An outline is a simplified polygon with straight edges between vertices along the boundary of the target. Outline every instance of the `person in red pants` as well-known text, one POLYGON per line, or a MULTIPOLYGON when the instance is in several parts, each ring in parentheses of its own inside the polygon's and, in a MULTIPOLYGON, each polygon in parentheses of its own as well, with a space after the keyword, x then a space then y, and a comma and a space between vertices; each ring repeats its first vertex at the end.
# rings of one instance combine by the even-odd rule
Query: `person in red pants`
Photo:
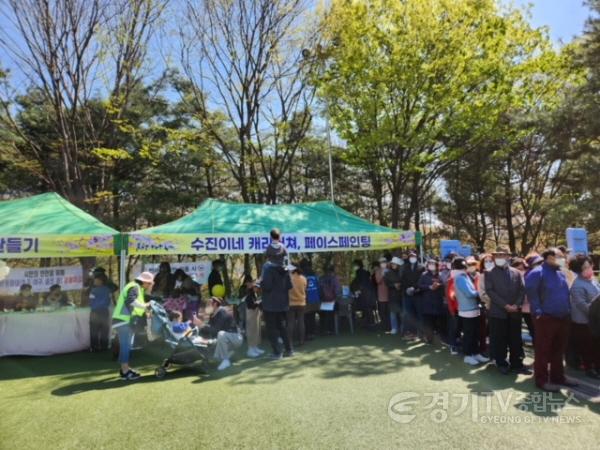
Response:
POLYGON ((535 347, 534 376, 536 385, 541 389, 551 392, 557 392, 561 386, 574 387, 578 384, 565 377, 563 361, 568 341, 571 314, 569 286, 565 274, 560 270, 566 263, 565 257, 559 249, 548 249, 542 255, 544 262, 541 266, 535 268, 528 274, 525 281, 526 291, 531 307, 531 313, 535 318, 534 326, 536 331, 535 347))

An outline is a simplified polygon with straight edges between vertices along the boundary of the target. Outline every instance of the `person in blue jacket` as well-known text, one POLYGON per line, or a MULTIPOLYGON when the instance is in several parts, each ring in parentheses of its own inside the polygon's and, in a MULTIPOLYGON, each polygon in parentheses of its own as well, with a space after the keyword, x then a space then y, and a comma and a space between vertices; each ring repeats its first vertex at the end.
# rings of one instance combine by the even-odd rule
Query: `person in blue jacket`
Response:
POLYGON ((458 304, 458 315, 461 319, 463 328, 463 350, 465 363, 474 366, 480 363, 487 363, 489 359, 479 353, 480 308, 479 303, 479 293, 470 277, 467 273, 467 264, 465 258, 459 257, 454 259, 452 264, 454 276, 455 293, 458 304))
POLYGON ((566 276, 561 270, 561 259, 565 259, 560 249, 552 248, 545 251, 542 255, 544 263, 527 274, 525 281, 526 292, 534 322, 536 337, 534 344, 535 351, 534 370, 534 376, 537 387, 545 391, 554 392, 559 391, 559 385, 570 386, 578 385, 565 377, 563 362, 568 340, 571 313, 569 285, 566 276), (550 373, 548 373, 548 365, 550 365, 550 373))

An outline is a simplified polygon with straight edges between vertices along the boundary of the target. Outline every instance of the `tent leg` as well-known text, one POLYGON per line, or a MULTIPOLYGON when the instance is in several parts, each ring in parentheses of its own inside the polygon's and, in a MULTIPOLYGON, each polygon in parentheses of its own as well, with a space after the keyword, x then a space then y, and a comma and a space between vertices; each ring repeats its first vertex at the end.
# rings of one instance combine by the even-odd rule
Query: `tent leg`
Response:
POLYGON ((424 249, 423 243, 423 239, 422 237, 420 244, 420 248, 421 264, 424 264, 425 260, 424 249))
POLYGON ((120 254, 120 258, 119 271, 120 269, 119 278, 119 285, 120 289, 123 289, 126 283, 126 252, 125 250, 121 250, 120 254))
MULTIPOLYGON (((119 257, 119 290, 123 289, 126 283, 126 250, 121 250, 119 257)), ((112 326, 109 333, 109 349, 113 348, 112 347, 112 343, 114 338, 112 326)))

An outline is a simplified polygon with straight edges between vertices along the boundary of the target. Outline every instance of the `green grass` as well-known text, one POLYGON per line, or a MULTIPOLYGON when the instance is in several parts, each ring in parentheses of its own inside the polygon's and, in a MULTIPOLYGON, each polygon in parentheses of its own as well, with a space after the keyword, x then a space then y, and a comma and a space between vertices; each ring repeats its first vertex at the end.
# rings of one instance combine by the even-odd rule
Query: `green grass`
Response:
MULTIPOLYGON (((43 358, 0 358, 0 448, 13 449, 43 448, 139 448, 147 449, 218 448, 463 448, 598 448, 600 441, 600 407, 583 402, 571 409, 535 411, 542 408, 530 377, 502 376, 492 367, 471 369, 442 348, 403 343, 395 336, 363 334, 352 337, 327 337, 309 343, 295 358, 279 361, 238 359, 229 372, 200 375, 192 370, 170 371, 164 380, 155 380, 152 371, 161 358, 155 351, 135 354, 133 363, 145 376, 137 382, 126 383, 116 379, 116 365, 107 356, 84 353, 43 358), (421 398, 415 410, 416 418, 409 424, 397 423, 388 416, 388 403, 391 397, 401 392, 430 393, 449 393, 448 420, 439 424, 431 419, 430 396, 421 398), (470 394, 479 400, 481 413, 477 417, 484 416, 486 397, 491 399, 493 415, 522 423, 492 424, 472 419, 470 394), (501 402, 485 395, 492 390, 510 401, 503 412, 501 402), (457 416, 464 398, 469 398, 469 406, 457 416), (577 423, 557 423, 560 417, 577 423)), ((566 395, 554 395, 559 407, 564 406, 566 395)))

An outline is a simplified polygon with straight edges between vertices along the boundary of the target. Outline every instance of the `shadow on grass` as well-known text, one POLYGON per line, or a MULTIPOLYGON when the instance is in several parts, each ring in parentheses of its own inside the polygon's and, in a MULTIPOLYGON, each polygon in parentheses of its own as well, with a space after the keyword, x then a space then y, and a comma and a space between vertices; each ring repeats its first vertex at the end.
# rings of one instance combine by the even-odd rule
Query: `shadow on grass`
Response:
POLYGON ((233 385, 242 385, 271 384, 281 379, 291 379, 306 376, 303 372, 308 368, 311 372, 311 376, 315 376, 325 379, 333 379, 345 377, 365 377, 393 373, 399 373, 405 368, 418 365, 418 362, 403 358, 400 353, 394 354, 382 352, 378 346, 364 345, 346 345, 308 351, 291 358, 273 361, 258 360, 252 361, 243 361, 226 374, 216 374, 215 379, 230 376, 229 383, 233 385))
MULTIPOLYGON (((327 379, 333 379, 341 377, 363 377, 380 374, 397 373, 404 368, 419 365, 418 361, 402 357, 398 338, 370 334, 366 336, 338 337, 325 337, 307 344, 294 357, 281 360, 271 360, 266 357, 256 359, 234 358, 234 365, 225 372, 216 371, 213 364, 209 373, 203 374, 193 369, 175 366, 162 381, 148 374, 135 382, 125 382, 118 379, 114 362, 99 364, 95 371, 84 372, 83 362, 88 359, 82 354, 75 357, 81 365, 76 373, 55 370, 55 366, 49 370, 37 370, 38 374, 66 375, 60 380, 81 382, 59 387, 52 391, 52 395, 61 396, 76 395, 87 391, 117 389, 133 384, 163 382, 192 376, 192 383, 205 383, 225 379, 232 385, 249 384, 270 384, 284 378, 289 379, 304 377, 303 370, 307 368, 314 369, 314 375, 327 379), (369 345, 365 345, 365 340, 370 341, 369 345), (99 374, 104 377, 98 379, 99 374)), ((159 348, 145 350, 133 359, 142 372, 152 371, 167 354, 159 348)), ((73 369, 73 361, 68 365, 73 369)))
POLYGON ((460 379, 466 382, 472 395, 481 396, 499 396, 502 391, 508 392, 501 401, 510 400, 514 408, 527 412, 539 417, 558 417, 560 412, 575 406, 587 407, 592 412, 600 415, 600 404, 580 400, 571 392, 565 395, 564 391, 557 393, 545 392, 536 387, 532 376, 519 376, 513 373, 506 375, 500 373, 494 365, 486 365, 471 367, 463 363, 462 358, 449 355, 446 349, 442 347, 433 348, 422 345, 403 353, 407 354, 420 355, 420 361, 428 365, 435 371, 430 378, 442 382, 453 378, 460 379))
MULTIPOLYGON (((56 376, 65 375, 62 379, 79 379, 87 375, 96 376, 104 371, 111 372, 118 372, 118 363, 113 359, 110 351, 97 353, 83 352, 42 357, 38 356, 29 356, 7 357, 0 358, 0 381, 4 380, 21 379, 36 377, 56 376)), ((169 351, 161 344, 152 344, 142 351, 134 351, 132 354, 137 364, 155 364, 169 351)))
POLYGON ((182 367, 169 373, 164 379, 158 379, 153 376, 144 376, 137 380, 133 381, 126 381, 120 380, 113 370, 113 374, 98 380, 97 375, 93 381, 66 385, 53 390, 52 395, 64 397, 80 394, 92 391, 99 391, 125 388, 135 384, 164 383, 182 378, 186 378, 192 376, 197 376, 201 373, 192 367, 182 367))
MULTIPOLYGON (((154 370, 168 353, 168 349, 154 344, 143 351, 134 353, 132 362, 145 376, 134 382, 122 382, 117 375, 118 366, 109 353, 101 354, 82 353, 41 358, 0 358, 0 380, 6 380, 48 376, 59 377, 58 386, 51 393, 56 396, 71 396, 90 391, 120 389, 132 384, 167 383, 171 380, 189 379, 190 384, 209 383, 222 380, 231 385, 259 385, 273 384, 282 379, 295 379, 307 376, 307 369, 310 376, 331 380, 346 377, 362 378, 372 376, 400 373, 405 369, 426 365, 432 370, 430 380, 440 381, 440 392, 444 389, 444 380, 460 379, 466 383, 471 394, 478 396, 488 396, 500 391, 512 392, 513 398, 511 402, 514 408, 526 409, 536 416, 553 417, 569 403, 574 403, 573 397, 560 394, 541 396, 530 377, 500 374, 493 366, 481 366, 473 368, 464 364, 462 358, 450 355, 446 348, 439 345, 425 345, 418 342, 406 342, 395 336, 370 332, 352 336, 322 337, 308 343, 300 349, 295 357, 281 360, 234 358, 234 365, 225 372, 217 372, 213 363, 208 374, 203 374, 196 368, 173 367, 162 381, 154 377, 154 370), (544 409, 540 408, 540 402, 547 404, 550 398, 553 407, 544 409)), ((576 405, 586 407, 600 415, 600 405, 582 401, 576 405)))

